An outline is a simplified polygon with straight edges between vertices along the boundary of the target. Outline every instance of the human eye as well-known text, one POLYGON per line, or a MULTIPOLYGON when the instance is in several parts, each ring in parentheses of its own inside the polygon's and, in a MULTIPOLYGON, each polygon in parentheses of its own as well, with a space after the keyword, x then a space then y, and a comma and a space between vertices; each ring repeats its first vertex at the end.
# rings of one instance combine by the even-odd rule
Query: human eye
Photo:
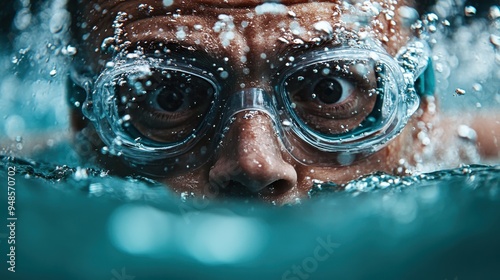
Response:
POLYGON ((186 71, 167 69, 151 69, 142 73, 128 73, 123 75, 116 84, 115 90, 117 98, 117 112, 126 122, 126 130, 135 137, 144 137, 150 140, 162 143, 176 142, 186 138, 201 124, 210 107, 215 90, 214 86, 207 80, 186 71))
POLYGON ((360 61, 350 62, 337 61, 315 63, 302 68, 288 77, 285 82, 285 91, 291 103, 292 108, 299 119, 311 128, 325 134, 333 135, 345 133, 353 130, 360 126, 363 120, 367 118, 374 109, 377 97, 377 83, 374 73, 374 67, 368 63, 360 61))

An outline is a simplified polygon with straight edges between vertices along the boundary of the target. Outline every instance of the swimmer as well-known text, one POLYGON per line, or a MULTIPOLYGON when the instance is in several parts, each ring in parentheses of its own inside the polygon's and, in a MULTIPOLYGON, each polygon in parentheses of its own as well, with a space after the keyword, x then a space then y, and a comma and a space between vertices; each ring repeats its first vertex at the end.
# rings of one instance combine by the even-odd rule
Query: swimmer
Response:
POLYGON ((441 122, 434 94, 434 71, 428 43, 418 38, 409 21, 417 19, 421 7, 411 1, 323 1, 199 0, 195 1, 165 0, 84 0, 70 6, 73 16, 72 34, 78 49, 68 93, 75 138, 83 157, 95 156, 95 161, 116 174, 148 176, 162 182, 176 192, 211 198, 228 196, 255 197, 281 204, 306 197, 314 182, 346 183, 363 175, 378 171, 396 174, 409 174, 431 154, 454 152, 458 163, 474 159, 475 154, 468 148, 477 144, 484 154, 498 154, 498 146, 489 130, 476 132, 468 126, 462 126, 463 144, 459 147, 452 146, 458 124, 441 122))

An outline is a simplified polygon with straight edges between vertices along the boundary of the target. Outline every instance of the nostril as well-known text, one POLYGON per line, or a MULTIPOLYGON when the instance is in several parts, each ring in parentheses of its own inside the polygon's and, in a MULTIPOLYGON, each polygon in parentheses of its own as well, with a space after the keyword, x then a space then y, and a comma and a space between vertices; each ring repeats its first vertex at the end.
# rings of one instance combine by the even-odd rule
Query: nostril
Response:
POLYGON ((255 194, 253 192, 243 184, 237 181, 232 180, 227 183, 227 185, 220 191, 227 196, 234 197, 251 197, 255 194))
POLYGON ((278 196, 282 195, 290 190, 293 186, 288 180, 281 179, 276 181, 275 181, 271 184, 267 186, 258 193, 262 195, 265 196, 278 196))
POLYGON ((239 198, 247 198, 259 196, 264 197, 272 198, 280 196, 284 194, 290 190, 293 186, 289 181, 282 179, 276 181, 257 192, 253 191, 244 184, 240 182, 232 180, 228 182, 228 183, 221 191, 223 195, 231 197, 239 198))

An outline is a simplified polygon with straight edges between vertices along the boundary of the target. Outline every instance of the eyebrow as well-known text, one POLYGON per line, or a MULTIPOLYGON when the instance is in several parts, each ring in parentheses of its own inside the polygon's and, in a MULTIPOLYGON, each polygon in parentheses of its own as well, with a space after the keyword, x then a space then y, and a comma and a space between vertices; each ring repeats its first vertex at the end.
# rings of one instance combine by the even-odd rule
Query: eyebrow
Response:
MULTIPOLYGON (((310 3, 310 0, 276 0, 272 1, 268 0, 226 0, 222 1, 218 0, 208 0, 186 1, 173 0, 172 5, 168 6, 163 5, 161 0, 151 0, 151 2, 147 3, 143 0, 91 0, 88 4, 96 4, 109 10, 113 10, 123 5, 150 4, 157 8, 165 8, 165 10, 174 10, 180 8, 188 8, 186 9, 202 6, 209 6, 215 8, 252 8, 263 4, 270 3, 285 5, 293 5, 297 4, 310 3)), ((313 2, 325 2, 338 3, 341 1, 335 0, 317 0, 313 2)))
POLYGON ((169 53, 165 52, 164 49, 170 50, 170 54, 177 59, 186 57, 188 60, 186 61, 192 62, 199 66, 203 66, 211 68, 216 64, 216 67, 220 66, 221 60, 213 56, 205 51, 205 49, 197 45, 184 44, 180 42, 165 42, 152 40, 150 41, 139 41, 135 42, 126 49, 131 52, 135 51, 138 46, 144 48, 144 54, 149 55, 160 55, 164 57, 168 57, 169 53), (195 58, 195 61, 190 61, 189 58, 195 58), (159 54, 155 53, 160 50, 159 54))
POLYGON ((342 46, 341 41, 340 43, 335 35, 330 38, 321 38, 321 41, 317 42, 310 41, 308 42, 305 41, 301 44, 285 43, 284 41, 282 45, 277 46, 277 51, 276 49, 275 55, 278 59, 280 58, 293 57, 299 57, 304 55, 308 53, 324 49, 326 47, 333 49, 342 46))

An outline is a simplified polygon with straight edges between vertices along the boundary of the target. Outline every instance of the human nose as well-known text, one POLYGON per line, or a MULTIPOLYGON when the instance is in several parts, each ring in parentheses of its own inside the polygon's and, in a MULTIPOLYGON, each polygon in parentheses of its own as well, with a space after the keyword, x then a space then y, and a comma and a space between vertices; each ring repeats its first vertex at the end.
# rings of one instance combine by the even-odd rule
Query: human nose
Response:
POLYGON ((217 158, 209 174, 210 184, 223 188, 223 192, 239 195, 249 191, 253 193, 259 192, 264 195, 281 195, 292 189, 297 183, 297 174, 293 166, 284 160, 281 147, 270 116, 261 111, 244 111, 236 114, 223 139, 217 154, 217 158))

